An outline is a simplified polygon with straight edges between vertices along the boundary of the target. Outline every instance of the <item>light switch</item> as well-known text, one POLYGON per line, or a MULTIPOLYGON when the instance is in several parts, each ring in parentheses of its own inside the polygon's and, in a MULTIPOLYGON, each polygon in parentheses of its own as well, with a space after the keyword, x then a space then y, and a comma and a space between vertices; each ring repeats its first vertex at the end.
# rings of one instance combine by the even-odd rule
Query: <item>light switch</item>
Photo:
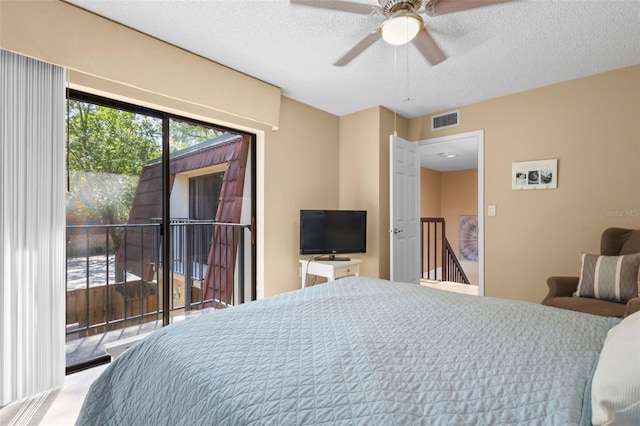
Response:
POLYGON ((494 205, 489 205, 488 208, 488 216, 496 216, 496 206, 494 205))

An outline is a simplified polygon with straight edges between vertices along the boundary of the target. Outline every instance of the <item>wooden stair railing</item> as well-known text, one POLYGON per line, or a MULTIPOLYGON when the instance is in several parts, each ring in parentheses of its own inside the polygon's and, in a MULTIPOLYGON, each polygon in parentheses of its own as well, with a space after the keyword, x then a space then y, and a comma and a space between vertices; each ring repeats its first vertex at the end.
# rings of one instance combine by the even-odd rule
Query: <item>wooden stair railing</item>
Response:
POLYGON ((424 272, 427 272, 427 279, 458 282, 460 283, 469 284, 469 281, 446 237, 446 228, 445 219, 441 217, 426 217, 421 219, 421 262, 424 279, 424 272), (440 277, 438 277, 437 270, 439 266, 441 269, 440 277))
POLYGON ((455 253, 451 247, 445 235, 445 250, 447 278, 446 281, 449 281, 466 284, 471 284, 463 269, 455 253))
POLYGON ((421 278, 425 278, 435 280, 442 279, 443 275, 438 278, 437 270, 438 266, 446 265, 446 260, 444 256, 444 252, 441 248, 445 237, 445 222, 444 218, 432 217, 421 218, 421 268, 422 274, 421 278), (424 272, 427 272, 427 277, 424 276, 424 272))

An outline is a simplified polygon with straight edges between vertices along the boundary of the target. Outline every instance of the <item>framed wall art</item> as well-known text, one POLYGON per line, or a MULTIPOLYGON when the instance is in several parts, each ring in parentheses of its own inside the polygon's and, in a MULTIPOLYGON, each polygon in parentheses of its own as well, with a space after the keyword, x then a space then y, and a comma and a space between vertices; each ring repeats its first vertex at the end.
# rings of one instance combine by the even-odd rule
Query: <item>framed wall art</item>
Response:
POLYGON ((459 218, 459 248, 460 260, 474 261, 478 261, 478 219, 477 215, 461 215, 459 218))
POLYGON ((557 188, 557 159, 542 160, 518 162, 512 162, 512 190, 531 189, 553 189, 557 188))

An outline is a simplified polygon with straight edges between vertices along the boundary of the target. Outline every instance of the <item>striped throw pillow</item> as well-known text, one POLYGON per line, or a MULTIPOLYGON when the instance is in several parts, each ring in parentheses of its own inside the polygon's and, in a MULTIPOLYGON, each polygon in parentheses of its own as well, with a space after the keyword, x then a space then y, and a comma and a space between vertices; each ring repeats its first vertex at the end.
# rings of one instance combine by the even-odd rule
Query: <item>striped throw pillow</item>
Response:
POLYGON ((628 255, 616 256, 609 256, 586 254, 582 254, 582 267, 578 287, 574 296, 594 298, 625 303, 630 299, 639 296, 640 282, 640 253, 628 255))

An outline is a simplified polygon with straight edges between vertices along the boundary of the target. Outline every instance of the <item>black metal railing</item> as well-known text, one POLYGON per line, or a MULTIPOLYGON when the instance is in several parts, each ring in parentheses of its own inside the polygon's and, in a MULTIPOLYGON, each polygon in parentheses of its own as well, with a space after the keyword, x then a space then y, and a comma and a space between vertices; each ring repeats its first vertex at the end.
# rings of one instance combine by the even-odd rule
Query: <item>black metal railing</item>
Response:
MULTIPOLYGON (((171 251, 173 272, 184 275, 186 273, 196 279, 204 279, 205 273, 213 235, 213 228, 210 224, 215 222, 205 221, 199 221, 188 219, 171 219, 171 251), (191 259, 192 263, 189 267, 187 259, 191 259), (175 225, 185 225, 183 226, 173 226, 175 225)), ((158 224, 160 219, 154 219, 158 224)))
POLYGON ((156 320, 162 316, 162 269, 166 264, 170 269, 170 311, 172 315, 195 309, 210 307, 221 308, 244 302, 245 274, 245 230, 251 228, 247 225, 176 219, 171 221, 169 238, 171 258, 169 262, 163 262, 160 248, 163 241, 160 224, 157 220, 147 224, 91 225, 67 225, 67 335, 82 337, 156 320))
POLYGON ((440 217, 426 217, 421 219, 421 264, 422 278, 426 278, 432 280, 443 280, 446 274, 445 269, 446 261, 442 247, 444 246, 445 230, 446 226, 444 218, 440 217), (440 268, 440 276, 438 273, 438 268, 440 268))
POLYGON ((427 279, 434 280, 450 281, 468 284, 470 283, 460 263, 450 245, 446 237, 446 225, 444 217, 426 217, 421 219, 421 261, 422 277, 427 279))
POLYGON ((128 271, 129 258, 119 256, 121 248, 133 243, 132 231, 136 230, 139 237, 138 246, 144 248, 143 237, 150 237, 151 241, 147 250, 139 250, 140 264, 144 263, 144 258, 151 258, 150 263, 158 260, 158 244, 159 227, 155 224, 123 225, 104 224, 100 225, 67 225, 67 248, 66 313, 67 335, 73 334, 80 336, 125 327, 153 315, 152 311, 158 311, 158 305, 153 309, 146 309, 140 304, 149 303, 149 294, 158 294, 157 281, 155 277, 145 280, 140 276, 128 271))
MULTIPOLYGON (((172 267, 171 282, 171 294, 175 293, 175 279, 177 274, 185 280, 184 291, 184 304, 174 307, 174 310, 181 309, 190 310, 214 302, 219 305, 228 306, 244 302, 245 279, 244 234, 245 229, 250 229, 249 225, 179 218, 170 220, 171 238, 171 263, 172 267)), ((152 219, 155 223, 159 223, 160 219, 152 219)))
POLYGON ((448 240, 445 235, 445 257, 447 276, 446 281, 448 281, 466 284, 471 284, 455 253, 450 245, 448 240))

